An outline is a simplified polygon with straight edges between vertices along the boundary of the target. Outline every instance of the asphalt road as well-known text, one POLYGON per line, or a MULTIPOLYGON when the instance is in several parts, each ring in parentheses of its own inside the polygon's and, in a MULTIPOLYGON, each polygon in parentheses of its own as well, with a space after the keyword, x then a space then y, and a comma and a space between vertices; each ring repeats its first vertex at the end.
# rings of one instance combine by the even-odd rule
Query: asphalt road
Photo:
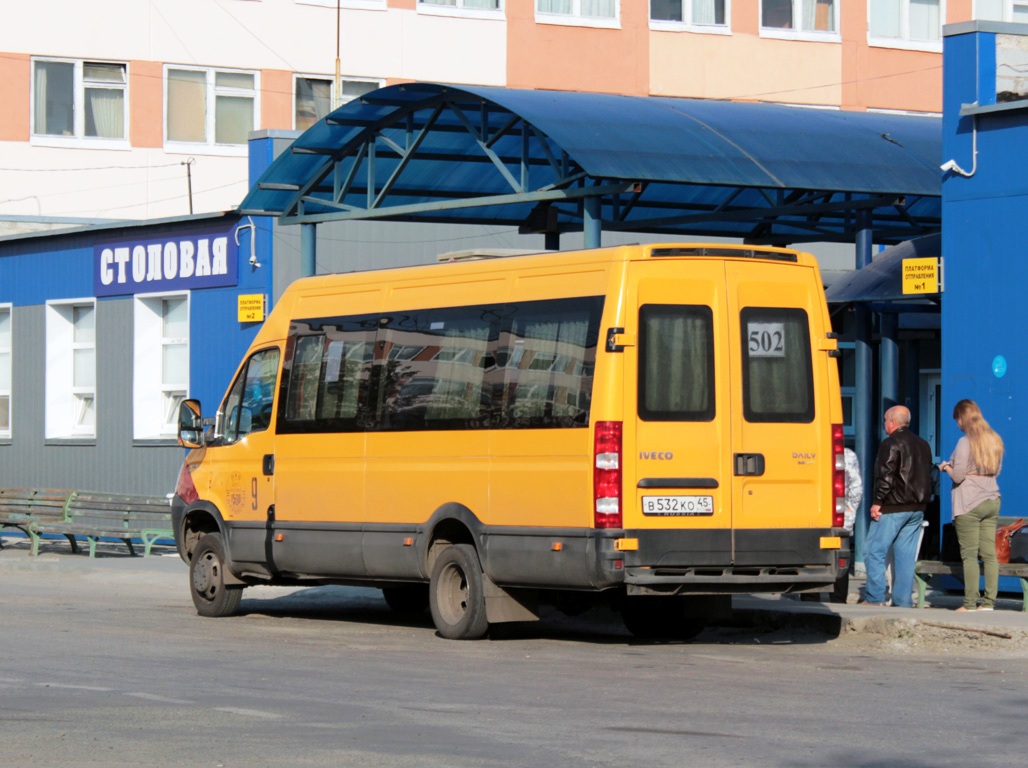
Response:
POLYGON ((819 633, 738 628, 707 632, 691 644, 646 644, 632 639, 611 616, 598 612, 573 620, 552 617, 477 643, 447 641, 436 637, 428 617, 405 621, 391 614, 376 591, 337 587, 247 590, 242 617, 206 620, 195 614, 186 587, 187 569, 176 557, 129 558, 111 553, 94 561, 68 554, 30 558, 9 548, 0 557, 0 649, 0 766, 472 766, 848 766, 1003 766, 1022 765, 1028 745, 1025 724, 1028 658, 869 650, 819 633))

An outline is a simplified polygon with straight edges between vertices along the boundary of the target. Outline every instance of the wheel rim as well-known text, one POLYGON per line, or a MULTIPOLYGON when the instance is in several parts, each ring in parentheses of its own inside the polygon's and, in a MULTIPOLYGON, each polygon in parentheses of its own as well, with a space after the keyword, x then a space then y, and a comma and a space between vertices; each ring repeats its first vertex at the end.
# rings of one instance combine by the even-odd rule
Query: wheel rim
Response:
POLYGON ((211 552, 205 552, 197 561, 193 570, 193 586, 198 595, 208 600, 212 600, 217 595, 221 576, 221 565, 219 559, 211 552))
POLYGON ((451 563, 441 575, 439 582, 440 588, 438 595, 438 608, 441 616, 449 625, 455 625, 463 619, 467 611, 468 605, 468 582, 463 570, 451 563))

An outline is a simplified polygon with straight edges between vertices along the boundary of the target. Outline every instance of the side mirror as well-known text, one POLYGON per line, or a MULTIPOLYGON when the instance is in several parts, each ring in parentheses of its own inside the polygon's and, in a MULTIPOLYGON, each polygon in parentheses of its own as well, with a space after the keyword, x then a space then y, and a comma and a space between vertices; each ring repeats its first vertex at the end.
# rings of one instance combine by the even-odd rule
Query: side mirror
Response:
POLYGON ((204 434, 201 413, 201 405, 199 400, 187 399, 182 402, 179 409, 178 444, 187 448, 201 448, 204 444, 204 434))

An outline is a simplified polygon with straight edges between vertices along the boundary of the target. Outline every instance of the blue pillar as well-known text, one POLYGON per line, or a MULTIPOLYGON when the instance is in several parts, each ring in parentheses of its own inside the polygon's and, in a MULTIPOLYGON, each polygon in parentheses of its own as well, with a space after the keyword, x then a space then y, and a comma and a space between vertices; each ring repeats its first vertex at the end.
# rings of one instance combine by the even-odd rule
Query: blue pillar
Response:
POLYGON ((317 224, 300 224, 300 277, 312 276, 316 274, 316 240, 317 224))
MULTIPOLYGON (((864 498, 856 517, 854 528, 853 553, 854 562, 862 563, 869 522, 867 511, 870 505, 869 500, 873 487, 872 469, 877 449, 877 414, 872 413, 873 373, 871 310, 865 304, 857 304, 855 308, 855 388, 853 408, 853 418, 855 434, 855 451, 859 459, 864 485, 864 498)), ((862 211, 858 213, 858 230, 856 234, 856 265, 858 269, 868 266, 872 260, 872 231, 870 225, 870 212, 862 211)))
POLYGON ((583 202, 584 244, 584 248, 599 248, 601 244, 601 201, 599 197, 595 196, 585 197, 583 202))
POLYGON ((899 356, 898 333, 898 315, 891 313, 883 313, 880 317, 880 387, 881 403, 879 411, 883 411, 893 405, 901 404, 899 397, 899 356))

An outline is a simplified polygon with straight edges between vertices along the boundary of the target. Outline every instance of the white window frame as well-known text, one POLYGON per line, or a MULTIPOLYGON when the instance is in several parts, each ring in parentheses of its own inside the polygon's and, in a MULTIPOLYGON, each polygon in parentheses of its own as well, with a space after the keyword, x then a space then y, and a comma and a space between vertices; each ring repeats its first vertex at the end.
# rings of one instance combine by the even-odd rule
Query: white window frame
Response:
POLYGON ((237 144, 216 144, 216 123, 215 118, 216 102, 217 96, 251 97, 253 101, 253 124, 250 131, 258 130, 260 125, 261 96, 260 71, 225 67, 200 67, 189 65, 165 64, 163 78, 163 103, 164 113, 162 124, 165 151, 172 153, 198 153, 231 156, 246 156, 249 150, 247 141, 237 144), (201 72, 206 74, 206 117, 205 128, 206 142, 191 142, 170 140, 168 136, 168 123, 170 115, 168 105, 169 90, 168 85, 171 71, 201 72), (252 91, 248 89, 218 88, 215 84, 217 73, 252 75, 254 84, 252 91))
POLYGON ((495 20, 505 20, 505 0, 499 0, 497 9, 482 8, 464 5, 468 0, 456 0, 456 5, 452 6, 435 4, 428 0, 416 0, 416 9, 418 13, 426 15, 495 20))
MULTIPOLYGON (((764 27, 763 10, 763 0, 758 0, 759 6, 760 37, 767 38, 824 42, 841 42, 840 24, 841 14, 841 0, 834 0, 833 4, 834 24, 833 22, 834 31, 830 32, 813 30, 785 29, 769 27, 764 27)), ((792 0, 792 18, 796 19, 802 11, 803 0, 792 0)))
POLYGON ((94 297, 68 300, 46 302, 45 399, 45 438, 53 439, 95 438, 97 433, 98 399, 96 375, 99 368, 97 364, 97 303, 94 297), (74 385, 74 351, 93 348, 93 387, 80 387, 74 385), (74 341, 74 310, 79 307, 89 307, 93 310, 94 326, 94 338, 92 342, 74 341), (82 418, 87 402, 92 406, 93 424, 82 424, 82 418))
POLYGON ((0 381, 5 380, 10 382, 10 386, 0 385, 0 398, 6 399, 7 409, 7 426, 0 424, 0 438, 10 438, 12 431, 13 410, 12 405, 13 373, 13 304, 3 302, 0 306, 0 314, 6 315, 9 330, 9 334, 0 335, 0 369, 3 373, 0 377, 0 381))
POLYGON ((615 29, 621 29, 620 12, 621 0, 614 0, 614 17, 608 18, 585 17, 581 15, 581 0, 573 0, 573 9, 571 14, 562 14, 539 11, 539 0, 533 0, 536 24, 549 24, 569 26, 615 29))
POLYGON ((722 25, 714 24, 698 24, 691 21, 692 15, 692 5, 696 0, 681 0, 683 12, 683 21, 657 20, 652 18, 652 6, 650 6, 649 29, 656 31, 665 31, 728 35, 732 35, 731 22, 731 0, 724 0, 725 8, 724 13, 726 22, 722 25))
POLYGON ((333 9, 337 9, 337 1, 339 8, 347 10, 380 10, 384 11, 388 10, 387 4, 387 0, 294 0, 295 4, 302 5, 319 6, 333 9))
MULTIPOLYGON (((298 80, 303 79, 326 81, 330 83, 330 92, 331 110, 357 99, 360 96, 352 96, 343 94, 337 95, 334 75, 295 73, 293 79, 292 102, 292 124, 294 130, 305 130, 297 127, 297 108, 298 80)), ((384 79, 342 76, 340 82, 366 83, 380 89, 384 84, 384 79)))
POLYGON ((133 436, 135 440, 173 439, 177 432, 178 403, 189 397, 190 372, 188 363, 191 344, 191 293, 187 291, 135 295, 133 302, 133 436), (165 337, 164 332, 164 302, 170 299, 185 299, 187 316, 190 320, 190 326, 185 337, 165 337), (165 347, 170 344, 183 344, 186 349, 186 369, 178 380, 173 381, 167 378, 163 367, 165 347))
POLYGON ((901 17, 901 37, 892 38, 873 35, 871 28, 872 5, 876 0, 869 0, 867 6, 867 38, 868 46, 899 49, 942 53, 942 28, 945 24, 946 12, 946 0, 938 0, 940 23, 938 40, 914 40, 909 38, 910 10, 911 0, 895 0, 902 4, 901 17))
POLYGON ((974 0, 972 19, 979 20, 1014 23, 1013 16, 1015 7, 1020 8, 1028 13, 1028 1, 1024 0, 974 0))
POLYGON ((93 149, 130 149, 129 65, 125 62, 96 59, 73 59, 53 57, 32 57, 30 73, 30 144, 41 146, 68 147, 87 147, 93 149), (36 120, 36 63, 55 63, 73 66, 73 134, 68 136, 37 133, 36 120), (88 83, 88 87, 122 91, 124 137, 118 138, 85 136, 85 93, 87 86, 84 76, 84 67, 86 63, 119 66, 123 68, 125 79, 121 85, 99 81, 88 83))

